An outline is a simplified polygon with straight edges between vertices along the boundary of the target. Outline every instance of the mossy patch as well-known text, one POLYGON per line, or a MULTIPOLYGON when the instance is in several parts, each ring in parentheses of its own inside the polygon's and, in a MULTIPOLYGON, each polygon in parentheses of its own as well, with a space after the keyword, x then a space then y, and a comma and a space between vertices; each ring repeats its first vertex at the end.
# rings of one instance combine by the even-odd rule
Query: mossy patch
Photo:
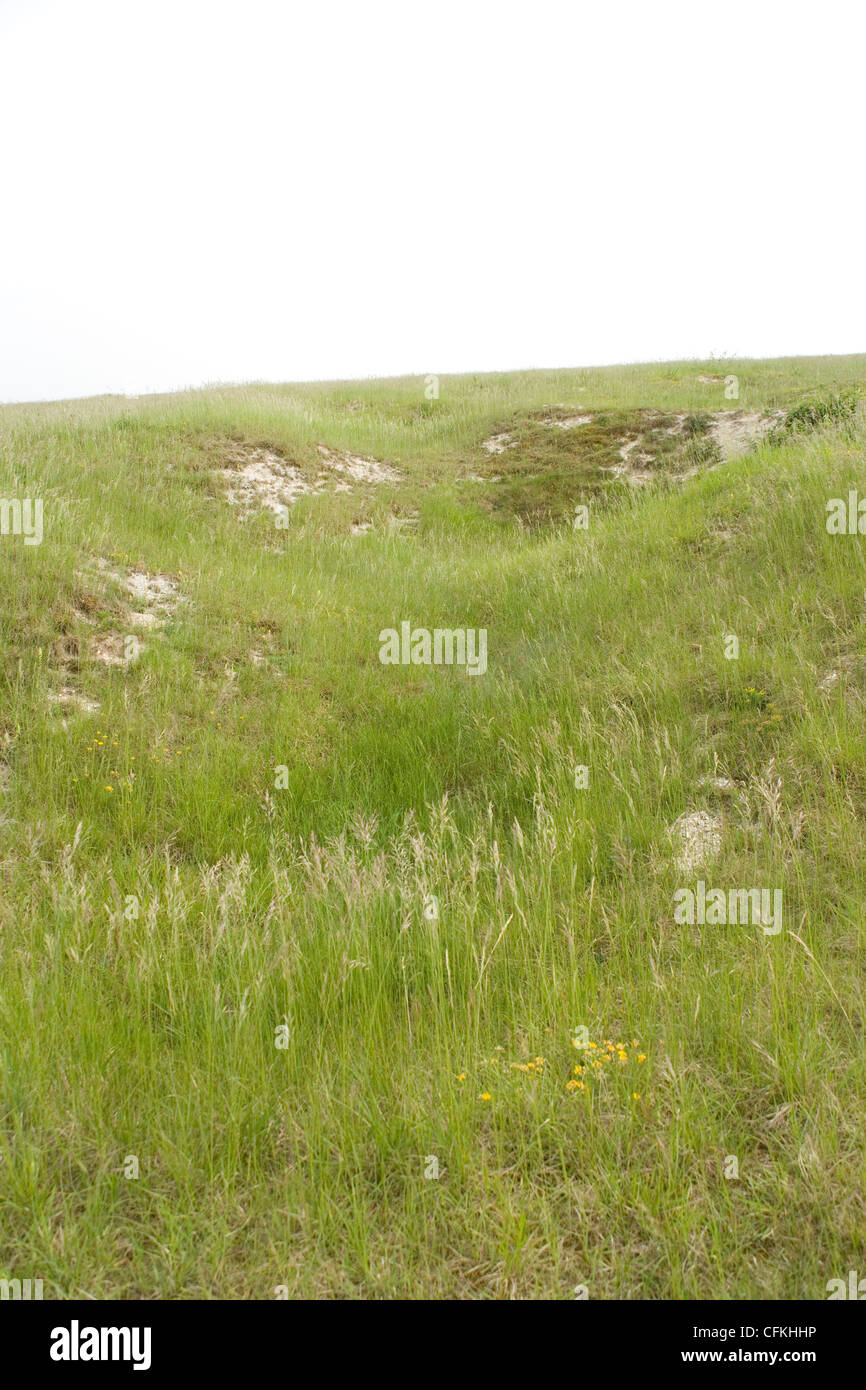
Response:
POLYGON ((682 476, 720 461, 718 447, 708 433, 710 416, 667 413, 648 409, 593 412, 584 407, 563 406, 515 416, 511 423, 501 422, 489 439, 481 444, 475 477, 485 488, 475 498, 494 513, 512 513, 531 526, 563 521, 583 502, 611 502, 635 485, 647 483, 665 475, 682 476))

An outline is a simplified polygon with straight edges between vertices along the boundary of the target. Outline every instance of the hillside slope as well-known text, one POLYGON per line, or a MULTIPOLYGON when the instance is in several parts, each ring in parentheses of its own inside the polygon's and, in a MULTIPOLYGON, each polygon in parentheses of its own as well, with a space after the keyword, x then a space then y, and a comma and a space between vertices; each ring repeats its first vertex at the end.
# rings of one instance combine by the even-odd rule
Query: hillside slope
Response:
POLYGON ((583 1285, 592 1298, 814 1298, 864 1260, 864 712, 866 673, 863 539, 827 533, 825 507, 863 479, 865 358, 693 364, 311 386, 218 388, 172 396, 0 408, 0 498, 43 501, 42 543, 0 534, 0 962, 0 1275, 43 1278, 47 1296, 271 1298, 275 1296, 570 1297, 583 1285), (485 631, 487 668, 381 661, 384 632, 485 631), (699 885, 782 894, 779 918, 690 925, 676 905, 699 885), (720 448, 747 416, 769 424, 745 453, 720 448))

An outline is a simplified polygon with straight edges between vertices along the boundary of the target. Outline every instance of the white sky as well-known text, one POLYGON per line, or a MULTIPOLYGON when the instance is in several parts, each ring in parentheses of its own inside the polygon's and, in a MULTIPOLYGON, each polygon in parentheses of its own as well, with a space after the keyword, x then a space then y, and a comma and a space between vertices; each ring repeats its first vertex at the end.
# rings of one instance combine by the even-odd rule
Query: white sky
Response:
POLYGON ((863 62, 866 7, 854 3, 759 0, 558 3, 469 0, 0 0, 0 401, 170 389, 216 381, 284 380, 590 364, 726 354, 753 356, 866 351, 863 62))

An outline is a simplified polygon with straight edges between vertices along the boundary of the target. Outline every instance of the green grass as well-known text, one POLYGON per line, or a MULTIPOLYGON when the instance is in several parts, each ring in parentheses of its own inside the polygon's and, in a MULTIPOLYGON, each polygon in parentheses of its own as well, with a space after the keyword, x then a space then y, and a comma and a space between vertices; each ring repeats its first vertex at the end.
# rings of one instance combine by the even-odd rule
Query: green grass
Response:
POLYGON ((0 496, 44 498, 44 543, 0 536, 0 1276, 43 1278, 47 1297, 272 1298, 280 1285, 293 1297, 568 1297, 583 1283, 592 1298, 824 1298, 827 1280, 864 1266, 864 1005, 866 585, 862 539, 826 534, 825 505, 862 479, 866 424, 827 400, 856 398, 866 381, 864 356, 442 377, 439 400, 426 400, 423 379, 227 388, 135 400, 114 398, 0 409, 0 496), (736 460, 677 482, 682 457, 643 490, 602 483, 597 466, 643 411, 692 415, 686 447, 701 447, 712 411, 797 409, 797 425, 736 460), (232 440, 266 445, 314 477, 318 443, 388 460, 404 482, 298 500, 283 531, 266 511, 239 521, 214 473, 232 440), (133 664, 107 668, 92 658, 94 634, 131 631, 123 588, 94 562, 171 575, 184 599, 133 664), (673 893, 700 875, 711 885, 782 888, 784 928, 678 926, 673 893), (379 632, 406 619, 418 626, 487 628, 488 672, 379 663, 379 632), (724 819, 720 857, 690 878, 675 868, 669 826, 695 809, 724 819), (624 1041, 628 1059, 572 1090, 578 1027, 601 1048, 624 1041), (549 411, 606 417, 585 437, 537 423, 549 411), (50 702, 63 686, 101 704, 92 714, 50 702), (520 447, 491 458, 481 442, 508 429, 520 447), (739 375, 739 400, 697 375, 739 375), (591 505, 589 530, 572 530, 569 515, 581 500, 591 505), (734 633, 741 655, 725 660, 724 637, 734 633), (575 789, 575 766, 589 768, 589 789, 575 789))

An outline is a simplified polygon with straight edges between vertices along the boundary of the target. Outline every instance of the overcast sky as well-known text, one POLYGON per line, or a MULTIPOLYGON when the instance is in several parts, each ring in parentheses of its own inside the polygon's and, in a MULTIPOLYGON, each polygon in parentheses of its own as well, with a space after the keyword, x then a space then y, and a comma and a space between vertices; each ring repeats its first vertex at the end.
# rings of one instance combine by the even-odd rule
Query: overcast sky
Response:
POLYGON ((170 389, 216 381, 289 380, 589 364, 684 357, 843 353, 866 349, 863 60, 866 16, 863 5, 769 0, 641 3, 375 0, 0 0, 0 401, 170 389))

